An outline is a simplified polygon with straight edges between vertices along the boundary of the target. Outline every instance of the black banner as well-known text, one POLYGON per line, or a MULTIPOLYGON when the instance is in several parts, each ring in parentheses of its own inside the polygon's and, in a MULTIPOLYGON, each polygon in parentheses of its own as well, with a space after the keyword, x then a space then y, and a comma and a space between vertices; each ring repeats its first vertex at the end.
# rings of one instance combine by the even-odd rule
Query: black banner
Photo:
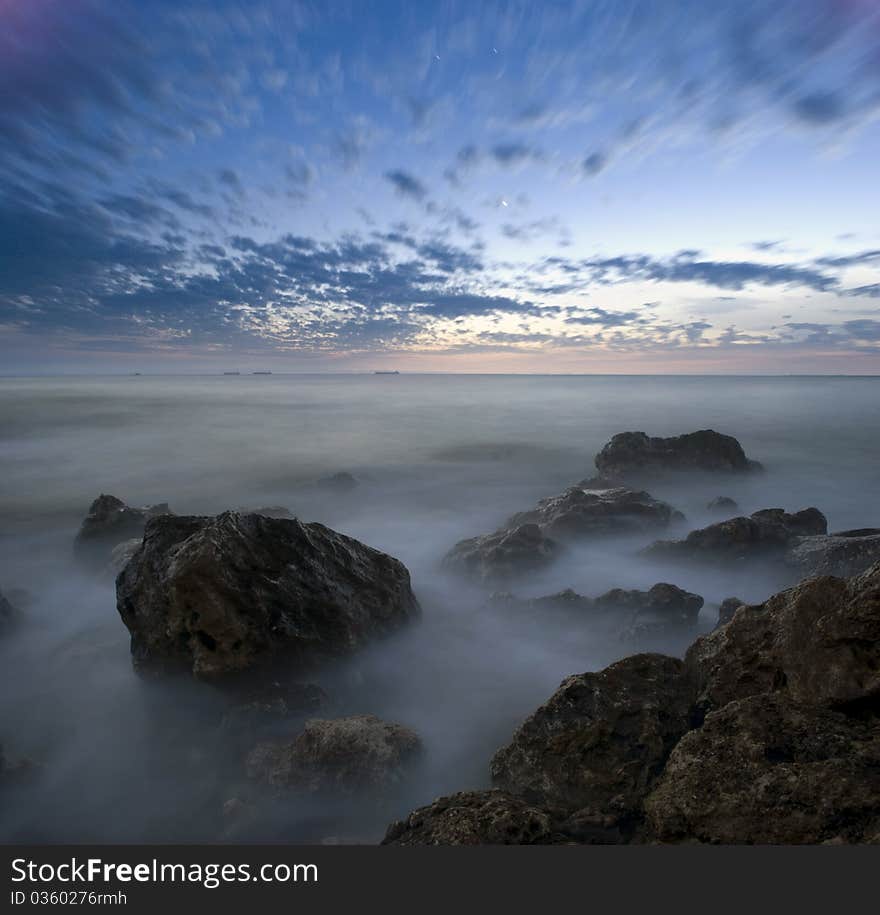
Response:
POLYGON ((353 907, 390 912, 474 908, 496 911, 501 907, 540 909, 556 905, 588 910, 662 904, 702 911, 743 905, 747 912, 804 905, 838 907, 843 886, 852 900, 876 872, 878 849, 869 847, 828 848, 596 847, 525 847, 415 848, 296 846, 5 846, 4 910, 27 912, 43 906, 83 906, 155 913, 165 906, 211 907, 212 912, 340 911, 353 907))

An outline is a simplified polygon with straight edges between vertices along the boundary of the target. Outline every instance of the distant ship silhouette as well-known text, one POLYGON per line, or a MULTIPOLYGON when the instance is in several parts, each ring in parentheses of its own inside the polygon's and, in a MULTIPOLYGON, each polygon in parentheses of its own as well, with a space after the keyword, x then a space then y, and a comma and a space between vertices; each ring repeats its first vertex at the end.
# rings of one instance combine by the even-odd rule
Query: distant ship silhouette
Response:
POLYGON ((397 370, 378 370, 373 372, 376 375, 398 375, 401 373, 397 370))

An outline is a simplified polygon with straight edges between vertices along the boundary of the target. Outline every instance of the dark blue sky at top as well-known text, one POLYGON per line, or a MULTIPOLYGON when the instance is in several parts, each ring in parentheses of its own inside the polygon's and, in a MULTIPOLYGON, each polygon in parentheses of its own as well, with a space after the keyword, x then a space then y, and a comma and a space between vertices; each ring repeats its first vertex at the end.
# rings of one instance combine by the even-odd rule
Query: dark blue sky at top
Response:
POLYGON ((411 368, 486 370, 877 370, 880 365, 880 236, 877 173, 880 101, 880 4, 872 0, 520 3, 85 2, 81 0, 0 0, 0 357, 12 371, 90 367, 191 367, 232 360, 302 369, 361 368, 393 361, 411 368))

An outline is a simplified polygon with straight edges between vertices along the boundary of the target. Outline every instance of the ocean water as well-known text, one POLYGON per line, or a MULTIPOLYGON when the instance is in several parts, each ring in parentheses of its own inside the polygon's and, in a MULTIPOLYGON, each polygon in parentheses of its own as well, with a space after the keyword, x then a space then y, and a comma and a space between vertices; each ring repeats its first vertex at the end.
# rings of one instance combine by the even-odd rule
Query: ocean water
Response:
MULTIPOLYGON (((576 625, 508 617, 485 609, 486 592, 451 579, 438 568, 442 555, 459 539, 495 529, 507 516, 593 473, 593 456, 615 432, 636 429, 663 436, 709 427, 735 436, 767 472, 755 477, 669 480, 650 488, 687 515, 680 533, 712 521, 704 507, 716 495, 732 495, 745 513, 767 507, 822 509, 832 530, 880 525, 880 377, 779 377, 242 375, 27 378, 0 378, 0 590, 22 603, 28 621, 19 634, 0 643, 0 740, 10 757, 29 756, 41 764, 40 777, 0 806, 0 840, 67 841, 212 840, 223 834, 222 802, 250 791, 241 774, 242 750, 217 729, 222 707, 216 692, 203 684, 143 682, 131 669, 126 631, 116 612, 113 582, 88 575, 74 564, 70 550, 79 522, 98 493, 113 493, 133 505, 166 501, 180 515, 280 504, 306 520, 318 520, 396 556, 406 564, 424 611, 421 621, 345 660, 310 674, 332 697, 326 715, 371 713, 412 726, 425 740, 425 757, 412 779, 391 797, 338 805, 280 797, 250 839, 297 841, 378 841, 388 821, 445 792, 488 785, 488 760, 521 720, 569 674, 600 668, 633 649, 576 625), (351 493, 318 492, 307 484, 336 471, 349 471, 361 482, 351 493)), ((730 595, 757 602, 786 583, 769 570, 660 569, 635 555, 652 537, 578 547, 549 570, 514 585, 516 594, 533 597, 570 587, 589 595, 667 580, 705 596, 702 626, 711 628, 719 601, 730 595)))

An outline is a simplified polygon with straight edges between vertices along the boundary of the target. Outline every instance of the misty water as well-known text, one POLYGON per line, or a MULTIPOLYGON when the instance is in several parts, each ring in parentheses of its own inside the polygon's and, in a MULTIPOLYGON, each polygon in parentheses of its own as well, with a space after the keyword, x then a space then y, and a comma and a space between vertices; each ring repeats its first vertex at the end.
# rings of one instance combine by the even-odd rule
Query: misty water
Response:
MULTIPOLYGON (((209 514, 232 508, 284 505, 303 520, 318 520, 403 560, 424 612, 420 621, 342 661, 307 672, 306 680, 323 685, 331 701, 317 716, 369 713, 415 728, 426 745, 415 776, 391 798, 338 803, 278 797, 251 838, 278 841, 379 841, 388 821, 446 792, 489 785, 488 761, 524 717, 552 693, 566 675, 599 668, 634 649, 577 621, 509 615, 484 607, 488 592, 450 578, 438 568, 441 557, 458 539, 493 530, 508 516, 593 474, 592 457, 615 432, 635 429, 666 436, 708 427, 738 437, 748 455, 766 464, 766 474, 743 478, 692 477, 659 483, 650 490, 685 513, 687 520, 670 537, 715 520, 704 507, 717 494, 735 497, 744 513, 776 505, 791 511, 814 505, 827 514, 830 530, 878 526, 880 379, 851 377, 347 376, 238 376, 1 379, 0 391, 0 587, 26 614, 21 631, 0 643, 0 740, 10 757, 28 756, 40 765, 39 778, 0 799, 0 841, 140 841, 215 840, 223 836, 222 801, 246 793, 241 747, 219 728, 224 703, 210 684, 142 680, 131 670, 127 631, 117 615, 113 579, 97 577, 74 564, 71 543, 88 506, 99 493, 112 493, 134 506, 166 501, 177 514, 209 514), (336 470, 352 472, 361 484, 351 492, 322 492, 307 484, 336 470)), ((652 536, 575 547, 547 571, 511 586, 518 596, 536 596, 570 588, 593 597, 613 587, 642 588, 667 580, 705 597, 701 628, 712 628, 720 600, 731 595, 757 602, 787 583, 770 570, 669 568, 652 565, 634 555, 652 536)), ((295 720, 277 736, 293 736, 295 720)))

